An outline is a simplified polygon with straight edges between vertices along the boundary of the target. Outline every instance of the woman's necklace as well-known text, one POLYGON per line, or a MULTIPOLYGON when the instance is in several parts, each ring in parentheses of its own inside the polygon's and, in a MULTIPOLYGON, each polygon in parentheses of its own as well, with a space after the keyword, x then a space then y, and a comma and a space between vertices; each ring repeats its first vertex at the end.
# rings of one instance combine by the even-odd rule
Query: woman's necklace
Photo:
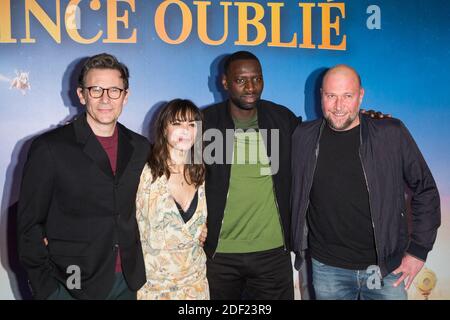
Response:
POLYGON ((171 175, 175 176, 173 178, 173 179, 176 185, 177 184, 181 184, 182 187, 184 187, 185 182, 185 178, 183 174, 181 173, 183 172, 171 172, 171 175), (176 180, 180 180, 181 181, 176 181, 176 180), (181 178, 178 178, 179 177, 181 178))

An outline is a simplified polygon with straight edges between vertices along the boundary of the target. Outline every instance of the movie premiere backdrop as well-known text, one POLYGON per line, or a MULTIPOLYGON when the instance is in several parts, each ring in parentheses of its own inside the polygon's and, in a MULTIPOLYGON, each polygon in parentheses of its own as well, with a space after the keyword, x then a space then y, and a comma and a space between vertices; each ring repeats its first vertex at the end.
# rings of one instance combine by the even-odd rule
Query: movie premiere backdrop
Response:
MULTIPOLYGON (((1 256, 0 279, 0 299, 26 299, 30 297, 24 272, 17 260, 16 245, 16 211, 23 165, 31 140, 37 135, 64 123, 82 110, 75 94, 76 79, 82 59, 101 52, 113 53, 129 67, 131 95, 120 121, 130 128, 147 136, 154 113, 163 102, 180 97, 190 99, 202 107, 222 100, 225 96, 220 84, 220 67, 224 56, 238 50, 248 50, 260 57, 265 81, 264 98, 286 106, 307 121, 321 116, 318 92, 320 76, 326 68, 339 63, 349 64, 359 70, 366 93, 362 107, 376 109, 400 118, 410 130, 429 165, 439 187, 442 209, 442 222, 435 245, 422 271, 408 293, 410 299, 450 299, 450 149, 448 140, 450 136, 450 0, 358 0, 338 1, 288 0, 280 1, 106 0, 0 0, 0 169, 1 215, 0 244, 1 256)), ((297 273, 293 271, 296 287, 296 298, 300 297, 297 273)))

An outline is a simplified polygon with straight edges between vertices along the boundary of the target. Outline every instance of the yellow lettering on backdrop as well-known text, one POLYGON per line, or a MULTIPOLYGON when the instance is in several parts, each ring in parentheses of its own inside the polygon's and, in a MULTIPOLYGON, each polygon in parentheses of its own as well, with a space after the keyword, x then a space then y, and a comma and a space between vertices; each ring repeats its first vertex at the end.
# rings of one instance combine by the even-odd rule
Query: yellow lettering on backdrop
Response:
POLYGON ((303 10, 303 42, 298 46, 301 48, 315 49, 316 47, 312 42, 312 8, 316 6, 315 5, 314 3, 299 3, 299 8, 300 6, 303 10))
POLYGON ((264 26, 261 22, 264 16, 264 8, 260 4, 248 2, 236 2, 235 4, 238 8, 238 39, 235 43, 235 45, 239 45, 256 46, 261 44, 265 40, 266 36, 266 30, 264 26), (253 25, 256 29, 256 38, 252 41, 248 39, 248 25, 253 25), (255 14, 253 19, 248 19, 248 8, 254 8, 255 14))
POLYGON ((281 42, 281 13, 280 15, 281 8, 285 5, 282 3, 268 3, 267 5, 271 8, 272 12, 271 17, 272 15, 272 41, 268 43, 268 47, 297 47, 297 33, 294 33, 292 40, 290 42, 286 43, 281 42))
POLYGON ((16 43, 17 41, 18 40, 12 38, 11 35, 11 11, 10 0, 0 0, 0 43, 16 43))
POLYGON ((191 32, 192 28, 192 15, 190 11, 188 6, 183 2, 178 0, 166 0, 159 5, 156 11, 155 16, 155 25, 156 31, 161 40, 169 44, 179 44, 183 42, 187 39, 191 32), (171 39, 168 35, 166 31, 165 22, 165 16, 167 8, 170 4, 175 4, 180 8, 182 15, 182 29, 180 34, 177 39, 171 39))
POLYGON ((331 15, 330 13, 332 8, 336 8, 340 10, 343 19, 345 16, 345 3, 320 3, 318 6, 322 8, 322 43, 323 44, 319 45, 319 49, 344 50, 346 50, 346 35, 344 35, 341 43, 337 45, 332 45, 330 39, 331 35, 331 29, 334 29, 336 31, 336 35, 339 36, 340 34, 340 18, 341 17, 337 16, 335 22, 331 22, 331 15))
MULTIPOLYGON (((118 0, 107 0, 107 38, 102 41, 105 43, 136 43, 137 35, 136 37, 137 31, 134 27, 132 34, 129 38, 125 39, 118 39, 118 33, 117 26, 120 21, 127 30, 129 26, 128 16, 129 18, 129 11, 125 10, 123 16, 118 16, 117 8, 117 4, 118 0)), ((130 7, 132 12, 135 12, 135 0, 120 0, 120 2, 124 2, 128 3, 130 7)))
POLYGON ((208 30, 207 25, 207 7, 211 5, 211 1, 195 1, 193 2, 198 8, 198 35, 200 40, 204 43, 210 45, 215 45, 215 46, 223 44, 226 40, 228 36, 228 16, 229 8, 232 4, 232 2, 220 2, 220 5, 224 7, 224 32, 222 38, 218 40, 213 40, 209 38, 207 31, 208 30))
POLYGON ((93 37, 89 39, 82 37, 79 33, 77 27, 80 28, 76 24, 76 13, 78 9, 79 11, 78 5, 82 0, 70 0, 65 12, 65 22, 66 30, 70 38, 76 42, 82 44, 91 44, 97 41, 101 37, 103 33, 101 30, 93 37))
MULTIPOLYGON (((198 38, 204 44, 214 46, 223 45, 229 37, 229 30, 230 21, 237 22, 237 36, 234 40, 234 45, 250 46, 258 46, 267 42, 267 47, 300 48, 330 50, 346 50, 347 36, 341 29, 341 22, 346 16, 345 3, 297 3, 300 9, 302 26, 300 35, 298 30, 291 31, 282 29, 282 10, 285 10, 286 2, 266 2, 267 7, 259 3, 247 1, 219 1, 215 3, 210 0, 193 0, 191 6, 195 6, 198 38), (317 5, 321 11, 321 44, 313 43, 312 33, 313 23, 313 10, 317 5), (223 33, 216 36, 210 37, 209 29, 218 27, 217 19, 213 20, 217 15, 217 10, 222 10, 223 18, 223 33), (270 10, 271 26, 266 26, 263 22, 265 15, 265 10, 270 10), (230 17, 232 5, 236 7, 237 17, 230 17), (271 32, 271 38, 267 39, 267 32, 271 32)), ((94 36, 85 37, 81 31, 80 20, 82 0, 59 0, 44 2, 50 6, 42 6, 43 0, 22 0, 24 5, 25 35, 19 38, 21 43, 36 43, 37 41, 32 35, 31 19, 40 24, 56 43, 61 43, 61 2, 67 5, 64 12, 64 26, 70 39, 80 44, 91 44, 97 42, 104 36, 103 43, 137 43, 137 28, 129 28, 130 15, 136 12, 135 0, 86 0, 90 5, 91 10, 98 11, 104 5, 106 12, 106 30, 100 28, 94 29, 94 36), (55 13, 50 16, 45 8, 54 6, 55 13), (120 27, 124 28, 129 34, 119 36, 120 27)), ((156 10, 154 20, 155 30, 160 39, 166 43, 176 45, 185 42, 193 30, 193 13, 185 0, 165 0, 160 2, 156 10), (167 34, 174 28, 180 28, 179 35, 167 34), (181 19, 175 17, 178 11, 181 15, 181 19)), ((0 43, 17 43, 18 41, 13 35, 14 28, 17 24, 16 16, 12 14, 11 0, 0 0, 0 43)))
POLYGON ((20 41, 23 43, 35 43, 37 39, 31 38, 30 23, 30 13, 34 16, 52 37, 57 43, 61 43, 60 18, 60 0, 55 0, 56 16, 56 23, 54 23, 44 10, 39 5, 35 0, 25 0, 25 13, 26 33, 26 37, 20 41))

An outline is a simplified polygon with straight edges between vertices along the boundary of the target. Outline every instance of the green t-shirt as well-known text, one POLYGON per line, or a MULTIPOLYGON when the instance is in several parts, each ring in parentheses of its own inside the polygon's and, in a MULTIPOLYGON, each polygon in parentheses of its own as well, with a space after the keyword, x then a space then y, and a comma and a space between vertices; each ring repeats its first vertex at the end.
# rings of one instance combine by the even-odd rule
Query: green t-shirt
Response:
POLYGON ((245 130, 236 130, 234 140, 234 149, 229 188, 224 215, 217 251, 221 253, 243 253, 263 251, 283 246, 283 238, 280 219, 274 194, 272 176, 268 174, 271 170, 264 142, 258 130, 257 115, 248 121, 239 121, 234 118, 235 128, 245 130))

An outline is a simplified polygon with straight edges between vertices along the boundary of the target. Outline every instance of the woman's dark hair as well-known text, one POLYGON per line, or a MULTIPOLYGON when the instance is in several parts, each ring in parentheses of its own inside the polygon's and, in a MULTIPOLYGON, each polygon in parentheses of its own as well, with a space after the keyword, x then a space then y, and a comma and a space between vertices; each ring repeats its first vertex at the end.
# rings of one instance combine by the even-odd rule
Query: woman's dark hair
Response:
MULTIPOLYGON (((164 174, 169 180, 170 174, 169 163, 170 157, 167 136, 167 128, 169 124, 178 121, 197 121, 202 122, 203 118, 200 110, 194 103, 188 100, 176 99, 169 102, 162 108, 157 117, 154 135, 154 142, 152 145, 148 161, 154 181, 164 174)), ((202 160, 202 145, 201 141, 202 133, 201 127, 197 127, 197 135, 195 142, 190 151, 190 161, 185 164, 183 174, 187 183, 192 184, 197 188, 205 181, 205 167, 202 160)))

